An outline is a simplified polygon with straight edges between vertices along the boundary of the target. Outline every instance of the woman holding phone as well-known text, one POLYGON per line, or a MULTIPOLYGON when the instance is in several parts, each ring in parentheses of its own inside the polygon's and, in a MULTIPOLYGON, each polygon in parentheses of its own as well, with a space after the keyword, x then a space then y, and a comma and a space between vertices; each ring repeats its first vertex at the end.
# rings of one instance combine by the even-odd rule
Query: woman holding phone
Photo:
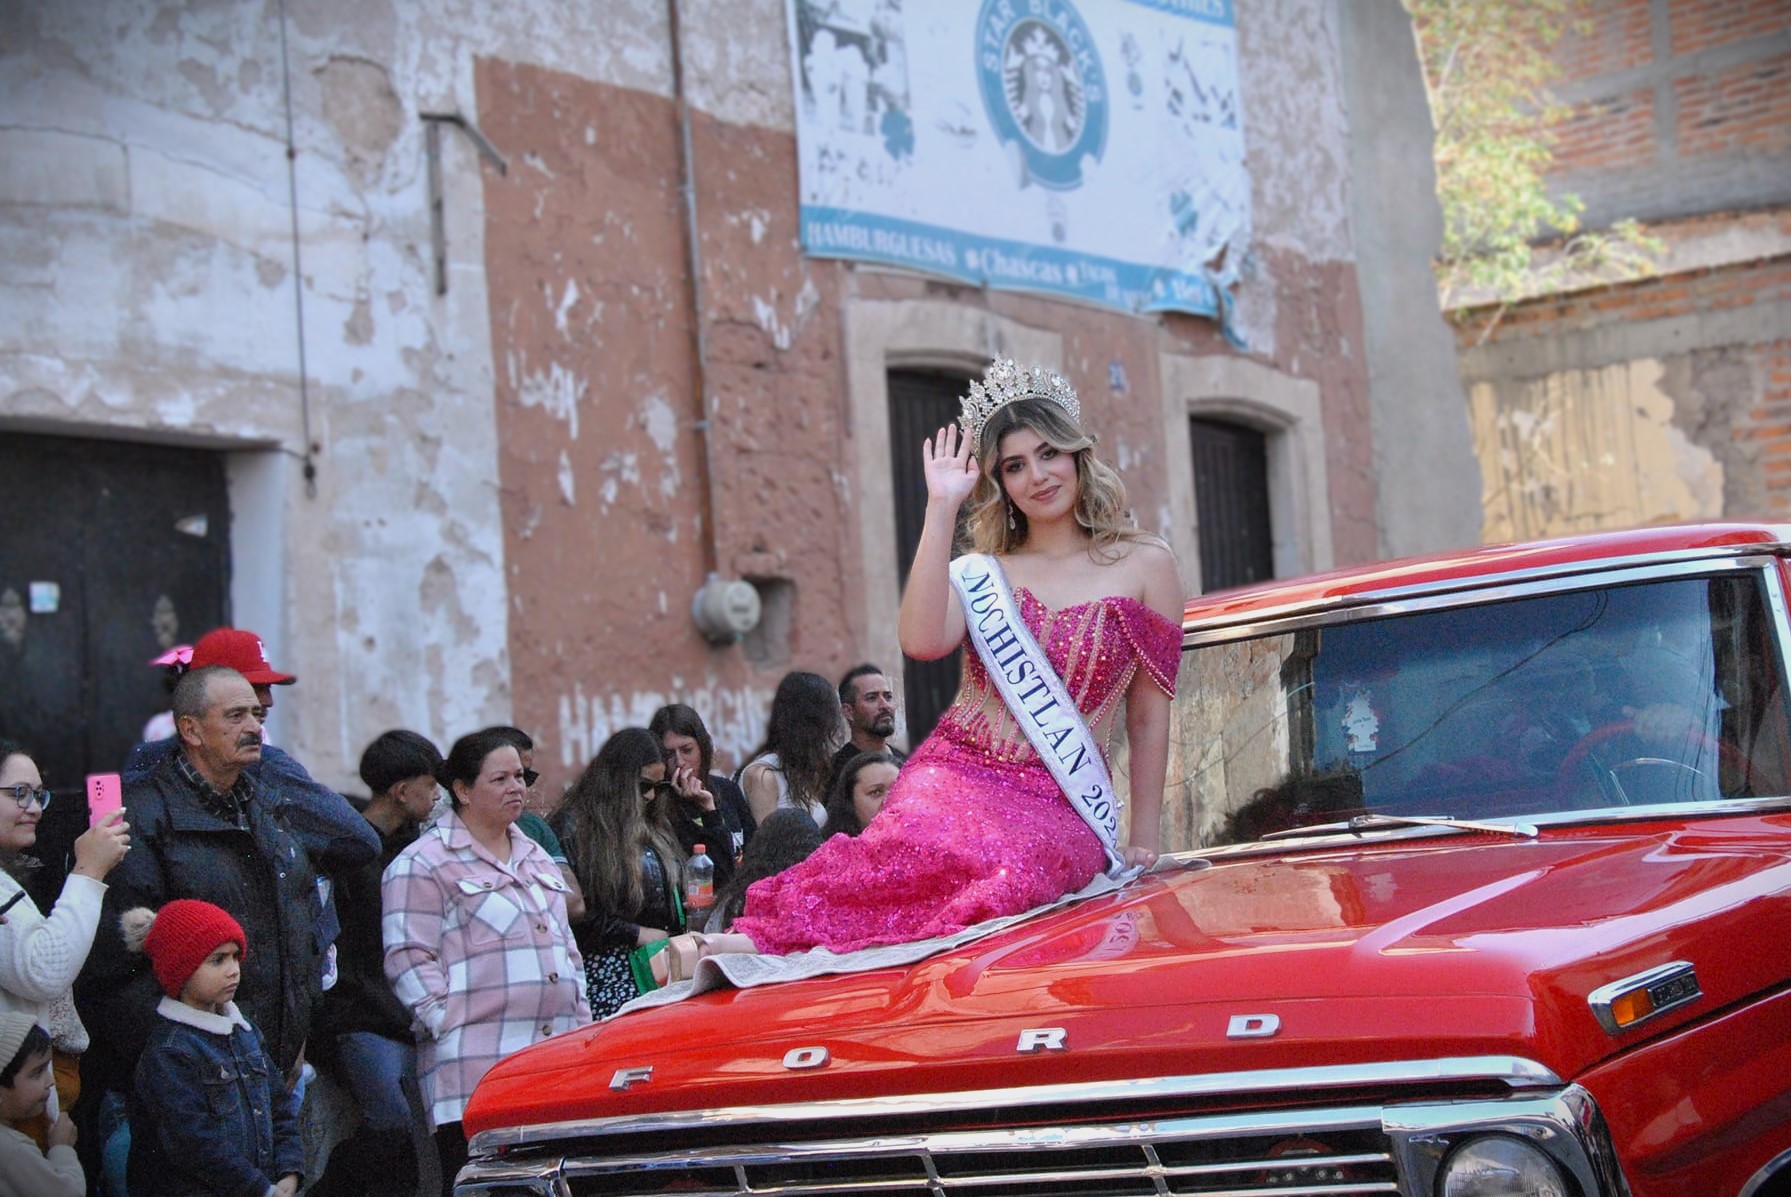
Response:
POLYGON ((79 1088, 76 1056, 87 1047, 87 1037, 68 995, 86 959, 97 929, 106 875, 122 860, 129 846, 128 824, 119 808, 101 817, 74 842, 75 862, 48 917, 43 916, 23 887, 24 876, 38 864, 24 853, 35 844, 37 826, 51 798, 34 761, 20 745, 0 739, 0 1012, 27 1013, 53 1035, 58 1103, 51 1108, 70 1109, 79 1088))

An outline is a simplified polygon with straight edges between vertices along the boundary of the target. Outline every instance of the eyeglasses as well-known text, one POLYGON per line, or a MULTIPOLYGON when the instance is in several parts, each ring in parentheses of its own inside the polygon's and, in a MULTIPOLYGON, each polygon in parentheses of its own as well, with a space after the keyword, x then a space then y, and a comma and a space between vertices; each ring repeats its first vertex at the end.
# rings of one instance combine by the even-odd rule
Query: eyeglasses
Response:
POLYGON ((522 770, 522 778, 527 788, 533 788, 540 776, 539 772, 526 768, 522 770))
POLYGON ((8 794, 22 810, 29 810, 34 801, 40 810, 47 809, 52 797, 51 791, 46 788, 33 788, 28 785, 22 783, 0 789, 0 793, 8 794))

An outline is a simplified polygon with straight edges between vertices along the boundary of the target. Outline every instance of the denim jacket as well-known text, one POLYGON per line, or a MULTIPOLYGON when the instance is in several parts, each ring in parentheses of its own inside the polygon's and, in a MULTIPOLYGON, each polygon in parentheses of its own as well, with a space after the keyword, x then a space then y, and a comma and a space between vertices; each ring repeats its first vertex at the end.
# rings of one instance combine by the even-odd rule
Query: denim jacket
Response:
POLYGON ((137 1064, 128 1115, 132 1136, 127 1178, 132 1197, 184 1197, 218 1193, 230 1197, 265 1197, 283 1175, 302 1174, 304 1157, 295 1103, 263 1046, 259 1034, 231 1001, 221 1014, 206 1013, 165 996, 157 1007, 158 1018, 137 1064))

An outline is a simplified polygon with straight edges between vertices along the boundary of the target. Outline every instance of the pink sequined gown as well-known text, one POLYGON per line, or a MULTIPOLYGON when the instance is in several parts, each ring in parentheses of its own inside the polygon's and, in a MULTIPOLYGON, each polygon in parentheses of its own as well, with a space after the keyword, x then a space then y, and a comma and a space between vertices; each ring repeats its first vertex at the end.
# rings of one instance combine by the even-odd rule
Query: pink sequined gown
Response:
MULTIPOLYGON (((781 954, 823 945, 837 952, 948 935, 978 922, 1030 909, 1087 884, 1106 864, 1099 842, 1067 800, 995 692, 979 656, 966 650, 964 686, 935 729, 902 767, 881 811, 858 838, 834 835, 803 863, 751 886, 743 914, 729 929, 746 934, 761 952, 781 954)), ((1020 611, 1091 727, 1111 713, 1141 665, 1163 691, 1172 696, 1181 643, 1181 629, 1130 597, 1109 597, 1051 612, 1022 586, 1014 588, 1020 611)))

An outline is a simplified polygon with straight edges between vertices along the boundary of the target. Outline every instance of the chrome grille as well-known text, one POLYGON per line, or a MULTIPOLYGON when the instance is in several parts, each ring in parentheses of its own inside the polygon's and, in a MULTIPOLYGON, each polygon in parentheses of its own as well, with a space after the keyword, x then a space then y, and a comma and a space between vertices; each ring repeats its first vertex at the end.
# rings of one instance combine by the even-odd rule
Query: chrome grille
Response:
MULTIPOLYGON (((574 1197, 638 1197, 675 1193, 685 1197, 948 1197, 1271 1197, 1338 1197, 1400 1193, 1378 1106, 1315 1111, 1181 1118, 1065 1126, 869 1136, 762 1145, 710 1146, 699 1150, 611 1154, 587 1155, 573 1147, 540 1174, 556 1176, 563 1188, 547 1190, 486 1177, 490 1196, 554 1191, 574 1197)), ((463 1195, 481 1191, 462 1180, 463 1195)), ((523 1170, 524 1160, 511 1160, 508 1169, 523 1170)))

